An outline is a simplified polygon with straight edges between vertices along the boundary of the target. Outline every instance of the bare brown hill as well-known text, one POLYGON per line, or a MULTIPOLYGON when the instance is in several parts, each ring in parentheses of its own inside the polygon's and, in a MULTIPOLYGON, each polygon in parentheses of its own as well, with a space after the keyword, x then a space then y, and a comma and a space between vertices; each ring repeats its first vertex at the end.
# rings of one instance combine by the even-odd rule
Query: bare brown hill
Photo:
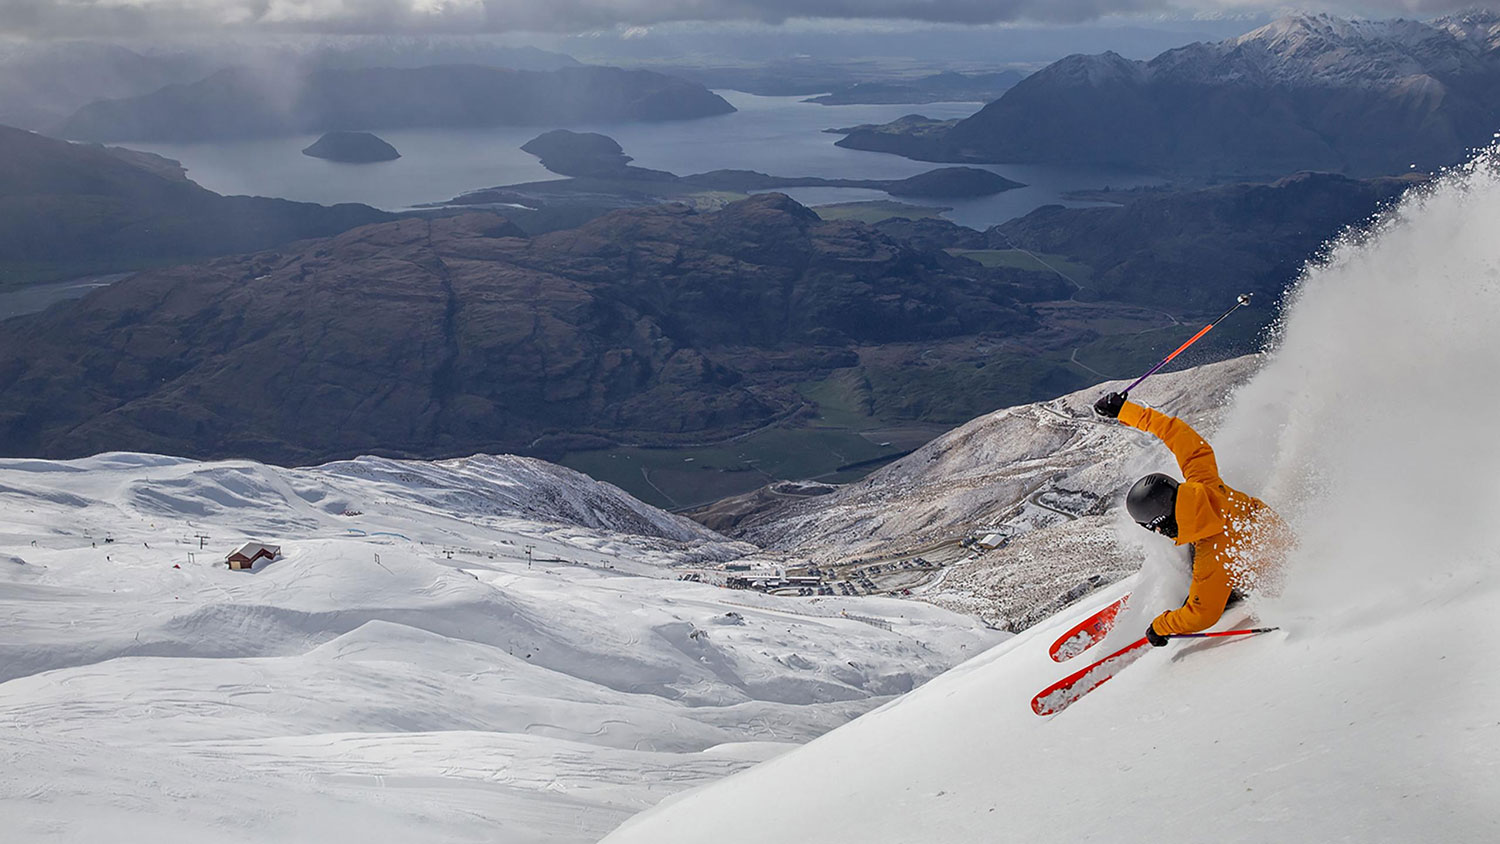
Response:
POLYGON ((974 262, 909 247, 857 222, 828 222, 782 195, 768 193, 705 215, 672 205, 616 212, 580 228, 529 239, 502 218, 487 214, 371 225, 291 251, 270 252, 145 273, 70 305, 18 322, 0 341, 0 440, 7 455, 73 456, 117 448, 205 457, 239 455, 280 462, 306 462, 364 453, 435 456, 486 451, 543 454, 589 442, 699 440, 759 427, 800 409, 804 401, 777 373, 807 373, 851 366, 858 344, 937 340, 975 332, 1023 332, 1036 324, 1015 288, 974 262))

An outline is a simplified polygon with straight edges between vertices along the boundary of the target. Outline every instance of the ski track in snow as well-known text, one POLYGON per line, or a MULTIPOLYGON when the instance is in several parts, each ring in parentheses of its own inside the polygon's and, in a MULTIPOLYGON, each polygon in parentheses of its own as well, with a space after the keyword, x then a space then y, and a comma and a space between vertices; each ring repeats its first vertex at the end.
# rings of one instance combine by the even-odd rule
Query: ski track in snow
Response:
POLYGON ((1028 699, 1067 672, 1046 656, 1049 642, 1127 590, 1133 599, 1097 652, 1107 654, 1139 636, 1149 617, 1181 600, 1180 558, 1134 526, 1115 522, 1118 541, 1138 547, 1142 570, 870 714, 785 755, 643 813, 608 837, 607 844, 784 842, 988 842, 1327 841, 1500 841, 1500 669, 1489 634, 1500 595, 1500 546, 1493 525, 1500 508, 1500 393, 1489 386, 1500 349, 1500 237, 1500 152, 1492 149, 1405 198, 1366 231, 1344 237, 1298 284, 1263 368, 1235 394, 1212 441, 1226 480, 1267 500, 1289 519, 1300 536, 1276 594, 1253 593, 1245 606, 1257 621, 1283 630, 1206 647, 1177 644, 1154 650, 1056 717, 1037 718, 1028 699))
POLYGON ((524 458, 486 456, 429 463, 368 458, 291 471, 244 461, 204 463, 150 455, 108 454, 77 461, 0 460, 0 826, 5 841, 436 841, 593 842, 630 815, 682 790, 724 776, 821 734, 1005 637, 966 617, 912 602, 822 599, 817 616, 780 613, 810 604, 676 581, 674 566, 733 559, 751 549, 564 469, 524 458), (280 544, 284 556, 245 573, 226 570, 223 555, 248 539, 280 544), (838 616, 856 608, 890 630, 838 616))

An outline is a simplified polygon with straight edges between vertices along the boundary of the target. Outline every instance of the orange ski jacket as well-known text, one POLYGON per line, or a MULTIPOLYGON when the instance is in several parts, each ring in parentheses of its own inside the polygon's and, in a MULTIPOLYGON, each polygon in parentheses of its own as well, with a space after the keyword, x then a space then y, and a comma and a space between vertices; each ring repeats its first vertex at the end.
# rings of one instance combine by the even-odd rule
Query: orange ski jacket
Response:
POLYGON ((1127 401, 1117 416, 1121 422, 1159 437, 1177 459, 1185 480, 1179 485, 1175 511, 1178 526, 1177 545, 1192 544, 1193 570, 1189 594, 1181 608, 1162 613, 1151 624, 1159 635, 1199 632, 1211 626, 1220 619, 1233 587, 1248 591, 1261 575, 1270 576, 1286 546, 1288 532, 1282 520, 1263 501, 1227 486, 1220 476, 1214 454, 1207 442, 1184 421, 1127 401))

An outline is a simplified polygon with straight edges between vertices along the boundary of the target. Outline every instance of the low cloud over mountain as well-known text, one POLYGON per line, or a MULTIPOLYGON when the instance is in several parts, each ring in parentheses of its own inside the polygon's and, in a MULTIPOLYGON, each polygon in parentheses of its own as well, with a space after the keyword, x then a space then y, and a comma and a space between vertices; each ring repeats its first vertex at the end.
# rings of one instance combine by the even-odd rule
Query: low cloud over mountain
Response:
MULTIPOLYGON (((683 21, 747 21, 777 24, 794 17, 854 20, 904 19, 936 23, 983 24, 1018 21, 1073 24, 1109 16, 1148 14, 1186 15, 1268 11, 1285 5, 1274 0, 643 0, 627 4, 606 0, 377 0, 201 0, 143 0, 128 4, 99 0, 58 3, 53 0, 5 0, 0 6, 0 32, 41 36, 118 35, 189 31, 226 27, 274 32, 329 32, 357 34, 432 31, 471 33, 525 30, 567 32, 683 21)), ((1363 2, 1318 4, 1318 10, 1370 15, 1408 14, 1429 15, 1476 7, 1494 7, 1498 3, 1457 0, 1367 0, 1363 2)))

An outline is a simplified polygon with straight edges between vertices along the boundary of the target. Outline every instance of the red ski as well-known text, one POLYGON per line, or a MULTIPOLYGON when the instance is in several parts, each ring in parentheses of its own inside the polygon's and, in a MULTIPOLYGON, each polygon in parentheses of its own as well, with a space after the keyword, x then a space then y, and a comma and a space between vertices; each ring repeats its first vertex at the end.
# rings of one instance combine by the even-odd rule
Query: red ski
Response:
POLYGON ((1108 680, 1121 670, 1145 654, 1151 647, 1147 639, 1143 637, 1137 641, 1062 679, 1037 694, 1032 701, 1032 709, 1039 715, 1051 715, 1062 711, 1083 696, 1108 680))
MULTIPOLYGON (((1032 701, 1032 709, 1039 715, 1051 715, 1062 711, 1082 697, 1108 680, 1121 670, 1138 659, 1151 649, 1149 641, 1144 636, 1137 641, 1062 679, 1037 694, 1032 701)), ((1277 626, 1220 631, 1170 635, 1169 639, 1224 637, 1247 637, 1278 630, 1277 626)))
POLYGON ((1084 620, 1057 639, 1052 645, 1049 652, 1052 659, 1057 662, 1062 662, 1073 658, 1102 641, 1114 625, 1119 613, 1126 607, 1129 597, 1128 593, 1084 620))

